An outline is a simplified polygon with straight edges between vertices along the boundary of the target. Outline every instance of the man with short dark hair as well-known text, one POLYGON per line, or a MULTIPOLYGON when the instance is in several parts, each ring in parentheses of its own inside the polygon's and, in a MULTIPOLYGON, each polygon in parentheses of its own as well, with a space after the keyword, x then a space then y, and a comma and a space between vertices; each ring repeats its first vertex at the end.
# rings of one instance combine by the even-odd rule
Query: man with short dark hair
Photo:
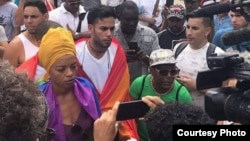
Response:
MULTIPOLYGON (((19 66, 17 67, 15 71, 18 72, 26 72, 29 79, 35 82, 36 83, 43 77, 46 72, 46 70, 42 67, 39 64, 38 56, 36 53, 34 56, 27 60, 19 66)), ((39 44, 39 47, 43 36, 45 35, 50 28, 54 28, 61 27, 61 25, 56 22, 49 20, 41 22, 38 26, 34 34, 34 37, 38 40, 39 44)), ((49 46, 48 47, 49 49, 49 46)))
POLYGON ((114 34, 115 36, 119 41, 124 49, 126 54, 126 58, 129 66, 130 78, 130 82, 131 82, 137 77, 148 73, 148 57, 153 50, 161 48, 160 47, 158 42, 158 38, 155 32, 150 28, 146 26, 142 25, 138 23, 139 19, 139 12, 137 6, 134 2, 130 1, 127 1, 120 5, 120 6, 118 10, 118 18, 120 21, 119 23, 115 25, 115 29, 114 34), (138 49, 132 49, 130 43, 133 42, 138 45, 138 49))
POLYGON ((237 30, 239 30, 241 28, 247 27, 249 26, 249 22, 247 21, 246 20, 242 14, 244 13, 244 10, 242 8, 238 7, 234 10, 232 10, 229 12, 229 16, 231 17, 232 28, 222 29, 216 32, 215 36, 214 34, 213 42, 214 44, 220 47, 225 51, 230 52, 234 51, 238 52, 242 52, 247 50, 249 46, 250 43, 248 42, 239 43, 235 45, 230 46, 226 46, 222 41, 222 38, 225 33, 231 32, 237 30))
POLYGON ((166 21, 167 23, 167 27, 165 31, 159 36, 159 43, 161 48, 168 49, 173 49, 174 45, 182 40, 183 40, 186 38, 184 22, 185 22, 185 11, 184 6, 176 4, 178 5, 173 5, 168 8, 168 13, 166 21))
MULTIPOLYGON (((102 112, 106 111, 112 108, 112 107, 116 101, 129 101, 130 97, 128 93, 129 85, 129 73, 125 55, 124 51, 117 39, 113 38, 114 36, 115 22, 116 14, 113 7, 108 6, 102 6, 91 9, 88 14, 88 28, 92 38, 85 38, 78 40, 76 44, 77 56, 80 64, 78 74, 78 76, 82 76, 86 78, 91 81, 94 85, 98 95, 102 112)), ((136 130, 135 120, 129 120, 127 121, 123 121, 121 125, 122 127, 119 131, 120 135, 119 137, 123 140, 133 139, 138 137, 136 130)))
POLYGON ((9 44, 8 48, 5 49, 4 58, 8 60, 15 67, 17 67, 25 61, 27 60, 36 54, 38 50, 38 44, 39 46, 38 40, 34 37, 34 33, 38 25, 42 22, 46 20, 48 20, 48 12, 45 5, 43 1, 39 0, 27 0, 24 5, 23 13, 24 15, 24 23, 26 27, 26 31, 25 31, 21 33, 12 40, 9 44))
MULTIPOLYGON (((220 48, 213 45, 208 42, 208 36, 210 33, 212 29, 212 18, 210 17, 203 17, 199 16, 194 13, 191 13, 187 15, 187 23, 186 30, 187 44, 184 49, 180 52, 178 56, 176 56, 176 66, 180 69, 180 73, 178 78, 176 79, 189 89, 193 98, 194 104, 195 104, 203 108, 204 108, 204 94, 196 90, 196 78, 199 71, 209 70, 207 63, 207 51, 209 51, 212 47, 213 46, 214 48, 212 52, 217 53, 224 53, 224 51, 220 48)), ((174 48, 174 53, 175 55, 178 49, 183 43, 178 43, 174 48)))

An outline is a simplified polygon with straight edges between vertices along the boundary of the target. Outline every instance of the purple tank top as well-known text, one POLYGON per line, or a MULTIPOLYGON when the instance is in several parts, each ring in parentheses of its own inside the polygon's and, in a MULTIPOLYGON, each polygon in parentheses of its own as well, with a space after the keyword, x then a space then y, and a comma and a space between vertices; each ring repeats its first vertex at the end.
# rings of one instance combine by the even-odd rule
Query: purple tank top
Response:
POLYGON ((90 137, 88 136, 92 136, 93 127, 94 121, 86 112, 87 111, 81 110, 81 112, 76 122, 72 125, 64 125, 64 129, 66 138, 66 141, 88 141, 90 137))

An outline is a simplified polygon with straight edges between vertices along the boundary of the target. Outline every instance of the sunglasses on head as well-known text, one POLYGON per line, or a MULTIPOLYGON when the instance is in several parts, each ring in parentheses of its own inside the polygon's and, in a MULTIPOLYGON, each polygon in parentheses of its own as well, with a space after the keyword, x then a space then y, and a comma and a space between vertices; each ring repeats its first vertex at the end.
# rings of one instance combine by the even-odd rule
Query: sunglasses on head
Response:
POLYGON ((179 72, 179 70, 177 69, 170 69, 172 70, 168 69, 162 69, 154 68, 158 73, 159 74, 163 76, 169 76, 173 77, 177 75, 179 72))
MULTIPOLYGON (((74 125, 76 124, 72 125, 71 129, 71 133, 74 134, 81 134, 82 138, 82 139, 87 140, 88 140, 89 137, 87 133, 83 131, 82 127, 79 125, 74 125)), ((52 128, 47 128, 47 135, 49 138, 55 136, 56 135, 56 131, 52 128)))

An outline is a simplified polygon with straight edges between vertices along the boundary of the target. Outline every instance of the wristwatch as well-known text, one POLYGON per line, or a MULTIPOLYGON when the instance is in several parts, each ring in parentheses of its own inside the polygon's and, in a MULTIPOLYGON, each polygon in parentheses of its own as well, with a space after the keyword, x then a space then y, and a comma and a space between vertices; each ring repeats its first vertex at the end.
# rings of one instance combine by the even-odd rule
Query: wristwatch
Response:
POLYGON ((74 37, 74 39, 78 39, 79 37, 79 32, 75 32, 74 37))

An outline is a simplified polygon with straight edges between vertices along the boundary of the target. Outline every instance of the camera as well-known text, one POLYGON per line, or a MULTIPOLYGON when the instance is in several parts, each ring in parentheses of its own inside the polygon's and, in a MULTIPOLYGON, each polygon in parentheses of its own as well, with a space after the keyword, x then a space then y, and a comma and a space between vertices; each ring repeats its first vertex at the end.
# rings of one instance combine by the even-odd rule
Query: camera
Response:
POLYGON ((250 66, 244 59, 244 58, 239 56, 239 54, 213 54, 207 58, 207 62, 209 70, 198 72, 197 78, 197 82, 196 82, 198 90, 208 89, 205 95, 205 110, 208 115, 212 118, 216 120, 227 120, 241 123, 242 124, 250 124, 250 66), (238 79, 236 87, 221 87, 223 82, 224 81, 229 79, 234 78, 238 79))

